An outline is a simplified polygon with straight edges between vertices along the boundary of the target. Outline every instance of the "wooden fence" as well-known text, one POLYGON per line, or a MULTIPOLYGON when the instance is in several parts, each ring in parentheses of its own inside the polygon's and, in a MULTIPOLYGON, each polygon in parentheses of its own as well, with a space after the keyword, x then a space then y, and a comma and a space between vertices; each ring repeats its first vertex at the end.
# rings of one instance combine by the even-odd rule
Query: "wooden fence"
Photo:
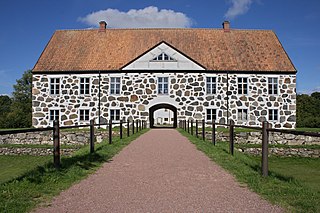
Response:
POLYGON ((143 120, 133 120, 132 122, 126 121, 128 122, 119 121, 115 122, 111 120, 107 123, 94 124, 94 120, 90 120, 90 125, 82 125, 66 126, 60 127, 58 119, 53 122, 53 127, 41 128, 34 128, 14 130, 6 130, 0 131, 0 135, 14 134, 23 133, 35 132, 48 131, 53 131, 53 161, 55 168, 60 168, 61 164, 60 145, 60 129, 82 128, 89 127, 90 129, 90 143, 89 141, 90 147, 90 153, 94 153, 95 133, 95 127, 98 126, 105 125, 108 129, 109 135, 108 140, 109 144, 112 144, 112 129, 115 125, 119 125, 119 131, 120 139, 122 139, 124 134, 124 124, 126 124, 127 129, 126 133, 128 138, 130 136, 130 132, 133 134, 137 133, 143 129, 147 128, 147 122, 143 120))
MULTIPOLYGON (((214 146, 216 143, 216 136, 215 138, 216 130, 217 125, 221 126, 225 126, 229 127, 229 151, 232 156, 234 153, 234 140, 235 136, 234 129, 235 127, 252 129, 262 131, 262 160, 261 158, 262 166, 261 171, 263 176, 266 177, 268 176, 268 152, 269 136, 269 132, 277 132, 298 135, 311 136, 316 137, 320 137, 320 134, 315 132, 310 132, 293 130, 285 129, 279 129, 271 128, 267 121, 262 122, 262 127, 256 127, 240 125, 235 125, 231 119, 229 124, 218 123, 212 122, 207 122, 204 120, 199 121, 197 119, 195 122, 195 135, 198 139, 200 134, 205 141, 205 132, 206 126, 211 126, 212 136, 211 141, 214 146), (201 133, 199 133, 199 123, 201 126, 201 133)), ((193 132, 194 125, 194 121, 180 120, 179 123, 179 128, 181 128, 188 132, 189 134, 194 135, 194 130, 193 132)))

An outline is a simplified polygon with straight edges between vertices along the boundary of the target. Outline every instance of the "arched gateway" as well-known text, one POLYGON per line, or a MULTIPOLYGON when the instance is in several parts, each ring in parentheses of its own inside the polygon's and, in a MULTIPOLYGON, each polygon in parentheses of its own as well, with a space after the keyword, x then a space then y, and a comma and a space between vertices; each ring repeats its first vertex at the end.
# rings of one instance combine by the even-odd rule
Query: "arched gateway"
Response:
POLYGON ((174 115, 174 119, 173 126, 172 128, 176 128, 177 126, 177 108, 175 106, 168 104, 163 103, 161 104, 157 104, 149 108, 149 116, 150 128, 155 128, 154 123, 154 112, 159 109, 168 109, 172 111, 174 115))

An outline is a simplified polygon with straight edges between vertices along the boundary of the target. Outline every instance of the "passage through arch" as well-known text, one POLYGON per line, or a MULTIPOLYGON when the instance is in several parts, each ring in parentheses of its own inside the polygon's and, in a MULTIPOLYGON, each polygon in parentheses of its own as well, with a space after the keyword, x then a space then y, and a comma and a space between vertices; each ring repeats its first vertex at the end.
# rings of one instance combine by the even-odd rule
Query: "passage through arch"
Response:
MULTIPOLYGON (((149 116, 150 128, 155 128, 158 126, 155 126, 155 121, 154 112, 160 109, 167 109, 172 111, 173 112, 173 116, 172 117, 173 123, 171 128, 176 128, 177 126, 177 108, 175 106, 168 104, 163 103, 161 104, 157 104, 149 108, 149 116)), ((170 120, 171 122, 171 117, 170 120)))

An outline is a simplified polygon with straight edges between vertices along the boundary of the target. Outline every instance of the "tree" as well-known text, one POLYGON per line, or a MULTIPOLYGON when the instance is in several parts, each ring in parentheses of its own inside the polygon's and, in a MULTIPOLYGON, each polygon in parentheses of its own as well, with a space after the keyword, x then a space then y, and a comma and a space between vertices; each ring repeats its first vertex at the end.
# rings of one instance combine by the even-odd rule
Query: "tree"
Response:
POLYGON ((9 96, 3 95, 1 96, 0 97, 0 128, 5 128, 7 123, 6 121, 6 117, 9 112, 10 112, 10 108, 12 103, 12 99, 9 96))
POLYGON ((18 79, 17 82, 13 87, 14 87, 13 98, 12 102, 10 106, 10 109, 4 117, 4 121, 1 122, 3 123, 2 127, 9 128, 18 128, 31 127, 32 123, 32 75, 31 70, 26 70, 28 71, 25 71, 21 79, 18 79))
POLYGON ((305 94, 299 95, 297 97, 297 126, 300 127, 304 127, 319 128, 320 126, 320 92, 316 92, 311 94, 311 96, 305 94))

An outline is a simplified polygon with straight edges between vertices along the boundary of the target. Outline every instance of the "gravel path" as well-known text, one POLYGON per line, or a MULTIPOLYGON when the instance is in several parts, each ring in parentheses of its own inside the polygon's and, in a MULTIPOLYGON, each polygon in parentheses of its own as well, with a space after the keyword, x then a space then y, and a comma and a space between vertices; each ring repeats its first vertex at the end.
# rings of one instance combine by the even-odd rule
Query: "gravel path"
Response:
POLYGON ((36 209, 35 212, 134 212, 283 212, 279 207, 272 205, 244 187, 240 186, 233 177, 209 159, 184 137, 174 129, 152 129, 134 141, 122 150, 120 154, 116 155, 111 162, 105 164, 94 174, 57 196, 49 207, 36 209))

